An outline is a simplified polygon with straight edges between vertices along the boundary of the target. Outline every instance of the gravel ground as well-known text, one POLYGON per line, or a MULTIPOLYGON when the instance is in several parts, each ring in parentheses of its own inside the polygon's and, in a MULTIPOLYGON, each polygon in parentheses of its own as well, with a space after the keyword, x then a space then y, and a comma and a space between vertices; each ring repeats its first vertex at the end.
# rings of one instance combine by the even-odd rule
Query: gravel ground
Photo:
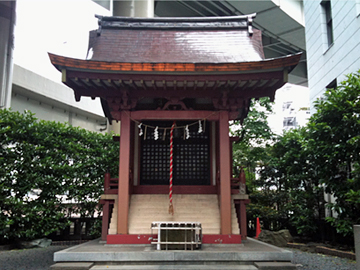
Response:
POLYGON ((67 248, 69 246, 51 246, 46 248, 39 248, 18 250, 2 251, 0 253, 0 270, 49 270, 51 265, 54 264, 53 257, 54 252, 67 248))
MULTIPOLYGON (((67 246, 51 246, 47 248, 39 248, 26 250, 22 250, 0 251, 0 270, 48 270, 53 263, 53 253, 60 250, 67 248, 67 246)), ((356 270, 356 262, 346 259, 319 254, 309 253, 296 250, 292 250, 294 253, 294 259, 293 263, 297 264, 299 270, 314 270, 318 269, 327 270, 356 270)))
POLYGON ((294 256, 293 263, 298 265, 298 270, 314 270, 318 269, 327 270, 356 270, 356 262, 346 259, 320 254, 304 252, 298 250, 292 249, 294 256))

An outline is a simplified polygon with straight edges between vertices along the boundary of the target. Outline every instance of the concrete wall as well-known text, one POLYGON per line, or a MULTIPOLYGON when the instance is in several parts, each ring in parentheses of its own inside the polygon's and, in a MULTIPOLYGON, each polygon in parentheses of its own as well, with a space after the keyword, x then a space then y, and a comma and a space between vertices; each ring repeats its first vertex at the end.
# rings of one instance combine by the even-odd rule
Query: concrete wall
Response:
MULTIPOLYGON (((49 61, 48 52, 83 59, 86 55, 88 44, 88 31, 98 28, 94 14, 109 15, 109 11, 89 0, 79 1, 17 1, 16 11, 17 21, 15 32, 15 41, 13 75, 9 107, 17 111, 31 110, 38 119, 67 122, 74 126, 78 126, 91 131, 99 132, 108 126, 99 99, 82 98, 80 102, 75 101, 73 90, 65 86, 61 81, 61 73, 54 68, 49 61)), ((104 132, 110 129, 105 129, 104 132)))
POLYGON ((354 225, 354 238, 356 257, 356 262, 357 270, 360 270, 360 225, 354 225))
POLYGON ((299 24, 304 25, 304 21, 303 6, 302 1, 296 0, 272 0, 275 4, 279 6, 282 10, 299 23, 299 24))
MULTIPOLYGON (((327 44, 325 18, 321 4, 321 1, 304 1, 305 28, 308 70, 308 76, 310 92, 310 103, 312 103, 324 93, 326 87, 336 78, 338 83, 344 80, 346 74, 360 70, 360 19, 359 14, 360 10, 358 7, 357 0, 346 1, 336 0, 332 0, 331 4, 333 23, 333 31, 334 41, 332 45, 328 46, 327 44)), ((311 112, 314 113, 314 107, 311 105, 311 112)))
POLYGON ((11 98, 11 85, 12 77, 13 61, 14 35, 15 15, 15 11, 16 1, 0 1, 0 109, 9 107, 11 98))
POLYGON ((35 116, 40 119, 63 122, 67 122, 74 126, 78 126, 89 130, 98 132, 102 129, 107 127, 106 122, 100 103, 99 99, 93 100, 90 98, 82 98, 80 102, 76 102, 74 97, 73 90, 62 84, 50 80, 17 65, 14 66, 11 106, 12 110, 21 112, 25 110, 29 110, 37 115, 35 116))

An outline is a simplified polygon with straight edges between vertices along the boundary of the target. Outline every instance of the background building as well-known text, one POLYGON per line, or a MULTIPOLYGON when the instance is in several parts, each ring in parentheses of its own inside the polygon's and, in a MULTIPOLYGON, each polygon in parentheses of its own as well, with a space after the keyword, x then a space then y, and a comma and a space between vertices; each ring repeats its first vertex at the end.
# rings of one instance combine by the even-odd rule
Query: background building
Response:
POLYGON ((308 76, 310 95, 311 113, 314 113, 313 102, 323 94, 326 88, 330 88, 334 87, 345 78, 345 75, 360 70, 360 0, 355 0, 343 1, 339 0, 323 1, 304 1, 304 13, 306 24, 305 32, 308 68, 308 76))
POLYGON ((309 99, 309 90, 307 87, 299 86, 291 84, 287 84, 277 91, 275 97, 275 103, 273 107, 274 113, 268 116, 269 125, 273 132, 280 135, 285 131, 302 126, 303 126, 307 123, 310 116, 309 99))
POLYGON ((13 75, 10 104, 6 105, 16 111, 30 110, 40 119, 64 122, 93 131, 107 131, 107 121, 103 114, 99 100, 84 99, 79 103, 75 102, 73 91, 61 84, 61 75, 52 67, 48 58, 48 52, 61 53, 79 58, 86 58, 88 31, 97 27, 97 21, 94 17, 94 13, 109 14, 108 10, 89 0, 79 1, 24 1, 18 0, 16 4, 16 25, 14 33, 14 58, 13 75))
MULTIPOLYGON (((307 59, 308 65, 308 78, 310 94, 311 115, 315 112, 313 104, 316 99, 321 98, 327 88, 335 88, 340 82, 344 80, 346 75, 360 70, 360 0, 351 0, 347 1, 335 0, 319 1, 304 1, 304 13, 306 24, 305 34, 306 38, 307 59)), ((325 194, 324 197, 327 202, 333 203, 337 199, 331 194, 325 194)), ((326 210, 326 216, 336 216, 335 211, 326 210)))

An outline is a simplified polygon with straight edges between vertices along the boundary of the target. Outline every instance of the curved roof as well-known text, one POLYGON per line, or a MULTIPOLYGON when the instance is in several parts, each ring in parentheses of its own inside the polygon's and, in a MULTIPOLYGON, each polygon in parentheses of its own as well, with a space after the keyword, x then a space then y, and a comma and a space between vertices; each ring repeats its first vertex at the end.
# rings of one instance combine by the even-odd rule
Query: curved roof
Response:
POLYGON ((173 62, 175 63, 162 62, 158 63, 144 62, 139 63, 129 62, 100 61, 76 59, 57 55, 49 53, 50 60, 55 67, 60 71, 64 68, 70 69, 99 71, 100 72, 115 72, 119 71, 124 72, 247 72, 251 71, 259 72, 269 70, 280 69, 287 68, 289 72, 296 66, 300 59, 302 53, 272 59, 268 59, 256 61, 251 61, 234 63, 230 62, 214 63, 209 62, 203 63, 189 63, 173 62))
POLYGON ((81 96, 101 97, 104 110, 109 119, 116 118, 120 110, 129 110, 133 111, 167 109, 167 103, 189 110, 227 110, 233 114, 232 119, 243 119, 247 113, 250 99, 268 96, 273 99, 276 90, 286 83, 288 74, 299 62, 302 53, 276 58, 264 59, 261 37, 261 32, 251 28, 253 15, 246 16, 201 18, 145 18, 99 17, 99 30, 90 32, 88 61, 49 54, 52 64, 63 74, 63 82, 74 90, 76 100, 80 100, 81 96))
POLYGON ((232 63, 263 60, 264 56, 260 31, 251 28, 252 18, 256 16, 252 14, 247 16, 240 16, 209 18, 139 18, 117 17, 99 17, 99 29, 90 32, 89 47, 89 60, 119 62, 145 63, 232 63))

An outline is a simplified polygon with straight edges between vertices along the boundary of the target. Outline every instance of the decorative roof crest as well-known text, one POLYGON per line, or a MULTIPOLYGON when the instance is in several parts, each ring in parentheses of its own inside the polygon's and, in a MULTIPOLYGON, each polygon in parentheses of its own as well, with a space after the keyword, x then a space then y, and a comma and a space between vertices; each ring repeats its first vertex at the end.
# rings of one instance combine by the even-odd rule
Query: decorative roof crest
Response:
POLYGON ((166 17, 144 18, 125 17, 105 16, 95 15, 98 20, 99 27, 97 31, 98 35, 101 35, 101 29, 152 29, 175 30, 205 30, 228 29, 247 29, 250 36, 253 34, 252 25, 253 20, 256 16, 256 12, 252 14, 239 16, 213 17, 166 17))

